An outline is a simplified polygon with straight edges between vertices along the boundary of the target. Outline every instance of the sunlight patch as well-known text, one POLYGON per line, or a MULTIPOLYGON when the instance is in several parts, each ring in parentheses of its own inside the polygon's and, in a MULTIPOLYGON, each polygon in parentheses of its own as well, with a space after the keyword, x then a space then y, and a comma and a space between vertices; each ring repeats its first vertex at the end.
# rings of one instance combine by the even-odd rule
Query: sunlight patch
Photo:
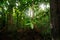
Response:
POLYGON ((39 7, 40 9, 45 10, 46 9, 46 5, 44 4, 40 4, 39 7))
POLYGON ((0 17, 1 19, 1 14, 0 17))
POLYGON ((50 4, 48 2, 47 7, 48 8, 50 8, 50 4))
POLYGON ((4 10, 7 10, 7 7, 4 6, 4 10))
POLYGON ((26 13, 27 16, 29 17, 33 17, 33 9, 31 8, 29 8, 26 13))

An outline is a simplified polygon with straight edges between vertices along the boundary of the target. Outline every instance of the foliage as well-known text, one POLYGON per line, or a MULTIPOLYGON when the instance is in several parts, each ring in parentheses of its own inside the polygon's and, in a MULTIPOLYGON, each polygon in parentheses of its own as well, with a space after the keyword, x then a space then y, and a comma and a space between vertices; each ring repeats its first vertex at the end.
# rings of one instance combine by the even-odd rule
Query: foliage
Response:
MULTIPOLYGON (((7 28, 8 26, 8 30, 13 30, 11 31, 16 30, 21 28, 25 28, 24 29, 28 27, 31 27, 29 28, 34 29, 34 24, 36 24, 37 28, 40 29, 41 29, 42 33, 50 33, 50 9, 49 5, 46 4, 49 4, 50 1, 48 0, 1 0, 0 3, 0 13, 1 11, 0 15, 0 19, 2 19, 0 21, 1 23, 0 24, 3 22, 4 20, 5 22, 5 24, 8 24, 7 28), (42 8, 39 6, 42 4, 44 4, 46 7, 43 11, 42 8), (30 12, 33 14, 29 14, 29 13, 30 8, 29 10, 30 7, 33 12, 30 11, 30 12), (34 16, 30 17, 32 15, 34 16), (10 23, 9 21, 10 18, 10 23), (29 16, 27 15, 31 15, 29 16), (2 20, 3 20, 2 22, 1 21, 2 20), (47 7, 48 7, 48 8, 47 9, 47 7), (2 13, 3 14, 1 14, 1 13, 2 13), (11 24, 11 22, 12 22, 12 23, 11 24)), ((2 24, 2 25, 3 25, 4 24, 2 24)), ((2 26, 1 25, 1 27, 2 27, 2 26)))

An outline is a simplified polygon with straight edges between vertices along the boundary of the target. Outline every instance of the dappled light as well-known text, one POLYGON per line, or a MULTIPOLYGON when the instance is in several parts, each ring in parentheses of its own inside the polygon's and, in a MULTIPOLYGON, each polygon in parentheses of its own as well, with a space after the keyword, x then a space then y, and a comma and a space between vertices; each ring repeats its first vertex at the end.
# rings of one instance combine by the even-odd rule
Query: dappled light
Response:
POLYGON ((9 2, 7 1, 6 2, 9 6, 9 2))
POLYGON ((1 19, 1 14, 0 17, 1 19))
POLYGON ((39 7, 41 10, 45 10, 46 9, 46 5, 44 4, 40 4, 39 7))
POLYGON ((13 34, 12 35, 14 34, 15 35, 14 33, 18 33, 17 34, 16 40, 18 39, 21 40, 26 40, 24 39, 29 40, 27 39, 35 40, 46 40, 44 39, 49 40, 51 40, 48 38, 51 38, 51 34, 49 33, 51 33, 50 24, 50 3, 49 2, 51 1, 47 0, 3 0, 5 1, 1 1, 0 4, 0 23, 1 27, 0 25, 1 32, 8 32, 6 33, 12 32, 13 34), (19 34, 19 38, 18 36, 19 34), (23 35, 24 35, 24 36, 23 37, 23 35), (26 37, 25 38, 25 36, 26 36, 26 37), (22 37, 22 38, 21 39, 21 37, 22 37), (33 38, 34 38, 35 39, 33 39, 33 38))
POLYGON ((7 9, 4 5, 4 10, 8 10, 7 9))
POLYGON ((33 17, 33 13, 34 15, 32 8, 29 8, 26 13, 27 16, 32 17, 33 17))
POLYGON ((48 2, 47 4, 47 8, 50 8, 50 4, 48 2))

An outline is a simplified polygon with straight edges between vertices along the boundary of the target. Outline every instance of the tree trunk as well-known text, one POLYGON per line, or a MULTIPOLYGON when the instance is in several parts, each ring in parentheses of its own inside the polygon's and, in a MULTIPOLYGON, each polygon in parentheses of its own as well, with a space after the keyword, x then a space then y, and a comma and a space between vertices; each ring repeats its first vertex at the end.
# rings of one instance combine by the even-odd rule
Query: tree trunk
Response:
POLYGON ((7 25, 9 31, 11 31, 13 27, 13 20, 12 22, 13 15, 12 17, 13 9, 13 5, 9 5, 7 17, 8 22, 7 20, 8 27, 7 25))
POLYGON ((59 32, 60 26, 59 28, 60 23, 59 25, 60 21, 59 23, 60 19, 59 20, 60 15, 60 7, 59 3, 60 5, 60 0, 51 0, 50 4, 51 2, 51 19, 52 29, 51 27, 52 31, 51 30, 53 38, 55 40, 59 40, 59 32))

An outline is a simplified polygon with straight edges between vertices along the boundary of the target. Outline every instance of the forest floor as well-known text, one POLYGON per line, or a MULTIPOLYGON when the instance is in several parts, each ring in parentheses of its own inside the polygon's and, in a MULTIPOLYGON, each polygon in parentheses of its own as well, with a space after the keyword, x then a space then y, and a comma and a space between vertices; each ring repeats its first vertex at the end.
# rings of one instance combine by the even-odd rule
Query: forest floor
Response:
POLYGON ((0 40, 51 40, 51 38, 47 36, 43 36, 39 33, 33 30, 33 32, 31 29, 30 31, 22 32, 0 32, 0 40))

